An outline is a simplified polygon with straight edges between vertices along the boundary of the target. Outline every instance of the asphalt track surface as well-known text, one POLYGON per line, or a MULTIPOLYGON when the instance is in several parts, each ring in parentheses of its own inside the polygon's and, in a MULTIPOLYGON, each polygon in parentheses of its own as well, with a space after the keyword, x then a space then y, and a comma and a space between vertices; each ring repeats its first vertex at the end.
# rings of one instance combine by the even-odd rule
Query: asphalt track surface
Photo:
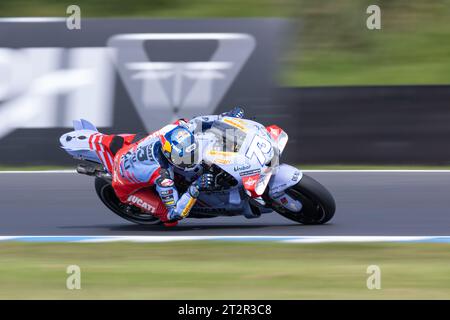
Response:
POLYGON ((275 213, 264 215, 260 218, 249 220, 243 217, 228 217, 208 219, 186 219, 177 227, 168 229, 162 226, 143 226, 135 225, 116 216, 105 207, 96 196, 93 185, 93 178, 72 173, 0 173, 0 235, 156 235, 160 236, 169 235, 230 235, 287 236, 292 235, 325 236, 348 235, 410 236, 419 235, 450 235, 450 172, 316 172, 307 173, 329 188, 336 200, 337 210, 334 219, 326 225, 314 226, 307 226, 294 223, 275 213))

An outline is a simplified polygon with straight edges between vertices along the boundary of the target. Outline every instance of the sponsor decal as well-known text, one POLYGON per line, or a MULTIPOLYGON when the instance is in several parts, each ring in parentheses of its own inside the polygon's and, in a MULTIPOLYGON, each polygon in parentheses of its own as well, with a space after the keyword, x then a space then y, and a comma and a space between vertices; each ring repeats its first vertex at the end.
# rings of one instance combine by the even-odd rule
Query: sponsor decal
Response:
POLYGON ((133 165, 134 163, 138 162, 142 162, 146 161, 155 162, 152 151, 154 143, 149 144, 151 145, 143 146, 137 146, 122 156, 121 159, 123 166, 125 170, 129 170, 133 165))
POLYGON ((258 175, 251 175, 253 176, 243 177, 243 182, 244 186, 248 189, 252 189, 254 187, 258 180, 258 175))
POLYGON ((134 195, 132 195, 128 197, 127 201, 132 204, 137 206, 151 213, 153 213, 155 209, 154 207, 140 198, 134 195))
POLYGON ((173 194, 173 190, 171 189, 167 190, 164 190, 160 191, 161 196, 165 196, 173 194))
POLYGON ((212 150, 208 152, 208 155, 214 156, 213 162, 226 165, 231 163, 233 159, 237 154, 238 153, 233 152, 221 151, 212 150))
POLYGON ((234 171, 236 172, 237 171, 241 171, 249 169, 251 167, 250 164, 247 164, 243 165, 238 165, 234 167, 234 171))
POLYGON ((126 171, 131 168, 130 157, 131 159, 132 154, 129 150, 127 153, 122 156, 122 161, 123 167, 126 171))
POLYGON ((262 171, 259 169, 251 169, 253 170, 244 171, 239 173, 240 176, 248 176, 258 174, 262 171))
POLYGON ((245 155, 250 160, 256 157, 258 161, 262 166, 269 162, 273 157, 273 150, 271 142, 265 138, 261 136, 255 135, 252 140, 249 146, 245 155))
POLYGON ((174 181, 170 179, 163 179, 160 183, 161 186, 165 187, 169 187, 174 185, 174 181))
POLYGON ((238 121, 236 120, 232 120, 227 118, 226 117, 223 121, 245 132, 247 131, 247 130, 243 123, 238 123, 238 121))
POLYGON ((234 156, 238 153, 235 152, 223 151, 212 150, 207 153, 211 154, 209 155, 216 156, 233 157, 234 156))
POLYGON ((229 159, 217 158, 213 161, 216 163, 226 165, 231 163, 231 160, 229 159))
POLYGON ((293 181, 297 181, 299 177, 300 173, 299 171, 296 171, 293 175, 291 179, 293 181))
POLYGON ((148 153, 146 149, 148 147, 138 147, 137 151, 136 152, 136 156, 137 160, 142 162, 143 161, 148 160, 148 153))
POLYGON ((281 192, 287 188, 287 184, 285 183, 280 185, 279 185, 275 187, 271 188, 271 192, 273 195, 277 194, 281 192))
POLYGON ((154 142, 149 145, 145 147, 146 151, 146 155, 147 159, 145 160, 148 160, 152 162, 156 162, 156 161, 153 154, 153 150, 154 144, 156 142, 154 142))

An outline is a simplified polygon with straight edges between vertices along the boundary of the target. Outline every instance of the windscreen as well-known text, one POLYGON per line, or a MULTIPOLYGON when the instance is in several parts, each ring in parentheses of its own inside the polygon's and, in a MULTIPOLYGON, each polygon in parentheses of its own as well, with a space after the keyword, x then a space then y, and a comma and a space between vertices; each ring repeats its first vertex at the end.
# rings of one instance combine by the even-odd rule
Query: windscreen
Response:
POLYGON ((239 152, 240 149, 246 137, 246 133, 239 129, 233 126, 221 121, 215 121, 209 131, 212 133, 218 138, 213 146, 213 150, 217 151, 230 152, 239 152))

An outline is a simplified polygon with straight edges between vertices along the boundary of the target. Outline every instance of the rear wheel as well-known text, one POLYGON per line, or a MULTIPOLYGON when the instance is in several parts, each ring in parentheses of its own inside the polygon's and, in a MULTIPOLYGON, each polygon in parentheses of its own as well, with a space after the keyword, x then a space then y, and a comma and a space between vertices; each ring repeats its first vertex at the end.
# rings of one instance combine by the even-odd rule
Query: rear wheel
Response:
POLYGON ((304 224, 311 225, 324 224, 333 218, 335 211, 335 202, 333 197, 327 189, 314 179, 304 174, 301 179, 297 184, 286 190, 286 193, 293 198, 301 202, 303 206, 301 212, 293 212, 273 202, 271 203, 273 209, 281 215, 291 220, 304 224))
POLYGON ((112 211, 122 218, 137 224, 148 225, 153 225, 161 223, 159 219, 151 215, 152 214, 143 213, 139 208, 122 203, 118 198, 115 193, 111 184, 103 179, 99 178, 95 178, 95 189, 98 196, 103 203, 112 211))

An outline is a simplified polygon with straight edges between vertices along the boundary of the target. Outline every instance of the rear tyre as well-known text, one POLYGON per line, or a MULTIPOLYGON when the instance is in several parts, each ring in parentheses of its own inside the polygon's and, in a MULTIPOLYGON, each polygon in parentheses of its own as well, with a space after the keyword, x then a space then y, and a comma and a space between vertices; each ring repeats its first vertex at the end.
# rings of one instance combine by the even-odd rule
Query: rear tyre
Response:
POLYGON ((307 175, 303 175, 300 181, 292 187, 286 190, 286 193, 294 199, 300 201, 303 206, 301 212, 293 212, 273 202, 271 203, 273 209, 281 215, 291 220, 308 225, 313 225, 324 224, 333 218, 336 206, 334 198, 327 189, 314 179, 307 175))
POLYGON ((109 209, 122 218, 137 224, 146 225, 154 225, 162 223, 159 219, 149 214, 143 212, 136 207, 125 204, 121 202, 116 195, 111 184, 103 179, 99 178, 95 178, 95 189, 97 194, 100 199, 109 209))

